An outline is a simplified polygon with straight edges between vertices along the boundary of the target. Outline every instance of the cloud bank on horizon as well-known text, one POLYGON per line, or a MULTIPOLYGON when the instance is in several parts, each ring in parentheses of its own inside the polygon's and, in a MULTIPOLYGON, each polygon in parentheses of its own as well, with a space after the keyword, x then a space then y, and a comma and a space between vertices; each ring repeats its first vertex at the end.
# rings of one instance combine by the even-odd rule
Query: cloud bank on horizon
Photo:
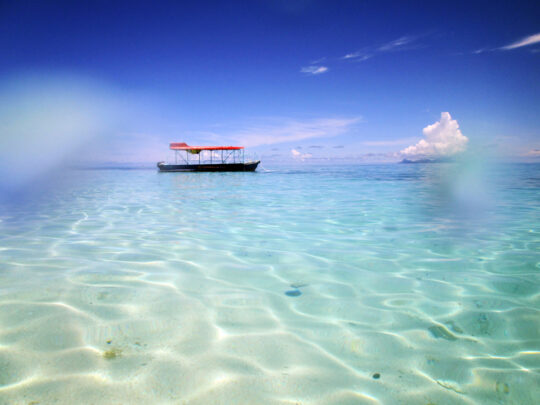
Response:
POLYGON ((416 158, 432 158, 449 157, 465 151, 468 142, 468 138, 462 134, 457 121, 452 118, 449 112, 442 112, 440 120, 424 128, 423 132, 425 139, 420 140, 417 144, 408 147, 400 151, 400 154, 405 157, 416 158))
POLYGON ((304 159, 308 159, 313 157, 313 155, 309 153, 304 153, 304 154, 295 149, 291 149, 291 154, 294 159, 299 159, 303 161, 304 159))
POLYGON ((531 149, 522 156, 529 157, 540 157, 540 149, 531 149))

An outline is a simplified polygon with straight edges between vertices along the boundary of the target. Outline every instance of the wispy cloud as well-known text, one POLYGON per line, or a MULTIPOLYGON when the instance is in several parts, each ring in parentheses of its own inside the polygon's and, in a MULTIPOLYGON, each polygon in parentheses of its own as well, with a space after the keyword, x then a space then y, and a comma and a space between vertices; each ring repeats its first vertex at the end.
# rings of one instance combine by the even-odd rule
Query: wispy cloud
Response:
POLYGON ((415 48, 413 44, 417 41, 418 37, 407 35, 383 44, 382 45, 367 47, 362 50, 357 51, 348 53, 340 58, 347 60, 364 61, 370 59, 378 54, 397 51, 407 50, 415 48))
POLYGON ((418 36, 406 35, 389 42, 365 47, 359 50, 347 53, 345 55, 338 58, 329 58, 324 57, 310 62, 308 66, 301 68, 300 72, 310 75, 318 75, 326 72, 330 69, 326 66, 321 65, 324 61, 326 65, 336 61, 343 60, 358 62, 362 62, 384 53, 409 50, 418 48, 418 36))
POLYGON ((329 70, 328 67, 324 66, 318 66, 312 65, 314 66, 310 66, 304 67, 301 69, 302 74, 303 73, 314 75, 318 75, 326 72, 329 70))
POLYGON ((309 63, 311 65, 319 65, 325 61, 326 61, 327 58, 325 57, 321 57, 321 58, 314 60, 309 63))
MULTIPOLYGON (((497 47, 493 48, 487 47, 480 48, 471 52, 473 54, 480 54, 488 52, 507 51, 516 49, 532 45, 539 44, 540 42, 540 33, 536 33, 538 34, 533 34, 526 37, 518 40, 512 43, 501 47, 497 47)), ((531 52, 535 53, 540 51, 540 49, 536 48, 531 50, 531 52)))
POLYGON ((405 46, 411 43, 415 40, 415 37, 409 36, 404 36, 389 42, 379 47, 378 50, 382 52, 394 51, 397 50, 404 49, 405 46))
POLYGON ((481 48, 479 49, 478 49, 472 52, 474 54, 479 54, 484 53, 490 51, 490 49, 485 48, 481 48))
POLYGON ((510 44, 502 47, 498 49, 505 50, 510 50, 539 43, 540 43, 540 33, 530 35, 524 38, 510 44))
POLYGON ((355 58, 359 56, 360 56, 361 53, 359 52, 352 52, 347 54, 342 57, 344 59, 350 59, 355 58))
POLYGON ((361 117, 354 117, 352 118, 321 118, 317 119, 300 121, 296 120, 273 120, 270 122, 263 122, 252 125, 241 131, 231 136, 231 137, 245 145, 250 147, 262 145, 269 145, 287 142, 294 142, 302 140, 318 138, 334 137, 348 132, 353 126, 362 121, 361 117))
POLYGON ((374 55, 358 51, 357 52, 349 53, 342 57, 342 59, 354 59, 357 61, 364 61, 369 59, 374 55))

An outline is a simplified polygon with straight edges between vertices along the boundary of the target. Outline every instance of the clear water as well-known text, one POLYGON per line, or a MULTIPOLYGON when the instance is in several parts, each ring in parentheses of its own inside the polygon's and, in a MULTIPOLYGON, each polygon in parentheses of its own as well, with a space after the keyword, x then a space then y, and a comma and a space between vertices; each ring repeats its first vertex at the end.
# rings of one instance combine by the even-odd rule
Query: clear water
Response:
POLYGON ((3 201, 0 219, 0 403, 205 404, 537 404, 540 397, 540 165, 475 166, 442 164, 438 165, 307 166, 274 168, 251 173, 158 173, 154 170, 90 170, 63 173, 58 182, 23 200, 3 201))

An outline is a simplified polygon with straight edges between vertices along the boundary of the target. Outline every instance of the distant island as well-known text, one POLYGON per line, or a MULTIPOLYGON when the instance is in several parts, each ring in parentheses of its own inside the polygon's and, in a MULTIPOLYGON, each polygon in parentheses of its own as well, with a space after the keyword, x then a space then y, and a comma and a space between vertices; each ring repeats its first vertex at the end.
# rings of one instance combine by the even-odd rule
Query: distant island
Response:
POLYGON ((455 162, 454 158, 448 157, 441 157, 432 159, 425 158, 416 160, 404 159, 400 162, 399 163, 403 164, 407 164, 428 163, 448 163, 455 162))

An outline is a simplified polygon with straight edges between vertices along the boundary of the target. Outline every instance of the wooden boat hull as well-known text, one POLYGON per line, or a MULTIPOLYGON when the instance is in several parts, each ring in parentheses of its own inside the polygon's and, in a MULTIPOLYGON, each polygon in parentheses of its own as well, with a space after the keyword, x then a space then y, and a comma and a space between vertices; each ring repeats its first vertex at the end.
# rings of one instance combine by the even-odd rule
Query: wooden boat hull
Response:
POLYGON ((157 166, 161 172, 234 172, 255 171, 260 161, 253 161, 255 162, 237 163, 232 163, 200 164, 179 165, 177 164, 166 164, 163 162, 159 162, 157 166))

